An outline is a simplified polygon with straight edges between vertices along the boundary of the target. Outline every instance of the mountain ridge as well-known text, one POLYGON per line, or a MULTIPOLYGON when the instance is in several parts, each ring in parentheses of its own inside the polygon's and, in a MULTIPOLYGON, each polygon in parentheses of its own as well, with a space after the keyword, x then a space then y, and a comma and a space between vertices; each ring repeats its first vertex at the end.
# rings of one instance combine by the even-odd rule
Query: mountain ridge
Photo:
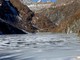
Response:
MULTIPOLYGON (((70 0, 72 1, 67 0, 65 0, 70 2, 65 3, 65 1, 62 3, 57 3, 57 2, 53 4, 52 3, 48 3, 51 4, 48 8, 44 7, 43 9, 37 10, 37 12, 32 11, 28 6, 23 4, 23 2, 22 4, 20 0, 13 1, 15 0, 10 0, 11 4, 18 10, 19 14, 20 15, 16 16, 18 19, 18 21, 14 24, 15 23, 11 23, 13 24, 17 27, 26 31, 31 32, 52 32, 56 33, 54 32, 59 33, 80 33, 80 1, 78 0, 74 1, 76 0, 70 0)), ((41 4, 43 3, 38 3, 41 4)), ((45 4, 47 4, 46 2, 45 4)))

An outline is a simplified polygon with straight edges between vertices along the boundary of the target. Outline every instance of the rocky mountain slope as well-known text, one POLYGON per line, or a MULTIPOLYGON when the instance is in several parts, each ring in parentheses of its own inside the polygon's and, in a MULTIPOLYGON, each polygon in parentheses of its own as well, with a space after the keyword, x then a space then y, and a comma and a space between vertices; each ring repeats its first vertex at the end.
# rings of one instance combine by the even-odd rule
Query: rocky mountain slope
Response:
POLYGON ((11 2, 18 10, 22 19, 22 20, 19 21, 18 28, 20 25, 20 28, 25 30, 29 32, 38 31, 42 31, 46 32, 44 31, 48 32, 52 29, 54 28, 55 24, 52 23, 54 22, 51 22, 49 18, 43 15, 40 16, 40 14, 35 13, 31 11, 28 7, 20 2, 20 0, 15 0, 17 1, 11 0, 11 2))
POLYGON ((36 28, 32 26, 32 25, 31 21, 33 16, 34 16, 34 12, 33 12, 25 5, 20 2, 20 0, 15 0, 17 1, 11 0, 10 0, 13 5, 18 9, 20 18, 21 18, 18 22, 18 24, 17 24, 19 28, 20 28, 26 31, 31 32, 35 32, 36 28))
POLYGON ((80 33, 80 1, 78 0, 74 1, 76 0, 69 0, 71 1, 67 0, 66 0, 67 2, 66 4, 64 0, 61 0, 62 2, 63 3, 57 2, 55 4, 51 5, 47 8, 42 9, 37 11, 36 13, 30 10, 27 6, 20 2, 22 1, 18 0, 13 1, 15 0, 10 0, 10 2, 15 8, 15 9, 18 13, 18 15, 16 15, 17 20, 16 23, 10 23, 16 27, 25 31, 32 32, 56 32, 71 33, 75 33, 73 32, 78 33, 80 33))
MULTIPOLYGON (((2 19, 0 21, 1 21, 1 23, 3 24, 2 21, 4 21, 5 24, 4 25, 5 27, 3 27, 3 25, 2 25, 2 27, 0 27, 1 31, 0 32, 3 33, 7 31, 4 31, 2 32, 3 28, 5 30, 5 27, 7 28, 7 30, 12 32, 11 30, 14 30, 12 27, 14 27, 25 32, 26 33, 26 32, 35 32, 36 31, 36 28, 32 26, 31 21, 34 14, 27 6, 23 5, 19 0, 14 1, 14 0, 6 1, 5 0, 1 0, 0 2, 1 2, 1 6, 0 6, 0 18, 2 19), (6 26, 6 23, 7 23, 7 25, 13 26, 11 27, 11 28, 10 27, 6 26)), ((12 33, 13 35, 17 31, 14 31, 14 33, 12 33)))
POLYGON ((19 29, 19 28, 14 25, 16 25, 18 20, 19 20, 18 17, 19 17, 19 13, 17 9, 9 2, 11 1, 8 1, 0 0, 0 34, 19 34, 23 33, 24 35, 25 32, 21 30, 23 29, 19 29))
MULTIPOLYGON (((55 4, 55 8, 54 9, 52 5, 50 8, 46 9, 45 9, 38 11, 38 13, 40 16, 44 15, 45 16, 55 25, 54 28, 53 28, 48 31, 56 32, 60 32, 73 33, 71 32, 75 33, 73 32, 77 33, 76 32, 80 33, 80 1, 78 0, 75 1, 75 0, 72 1, 74 2, 70 1, 68 3, 64 3, 63 5, 63 3, 61 4, 57 3, 59 4, 55 4)), ((63 1, 64 1, 65 0, 63 0, 63 1)), ((43 21, 43 20, 42 19, 42 21, 43 21)), ((46 21, 45 20, 45 22, 46 22, 46 21)), ((44 26, 44 25, 43 24, 43 26, 44 26)), ((43 29, 44 29, 44 28, 43 27, 43 29)), ((48 29, 49 29, 49 28, 48 27, 48 29)))
POLYGON ((80 33, 80 1, 79 0, 75 0, 69 4, 65 6, 63 6, 65 7, 61 9, 63 9, 62 14, 65 14, 62 16, 65 16, 64 20, 63 18, 62 20, 58 26, 58 28, 57 26, 55 30, 57 31, 60 32, 73 33, 71 32, 75 33, 73 32, 77 33, 75 32, 80 33), (58 30, 56 30, 56 29, 57 29, 58 30))
POLYGON ((56 3, 57 4, 65 4, 76 0, 57 0, 56 3))

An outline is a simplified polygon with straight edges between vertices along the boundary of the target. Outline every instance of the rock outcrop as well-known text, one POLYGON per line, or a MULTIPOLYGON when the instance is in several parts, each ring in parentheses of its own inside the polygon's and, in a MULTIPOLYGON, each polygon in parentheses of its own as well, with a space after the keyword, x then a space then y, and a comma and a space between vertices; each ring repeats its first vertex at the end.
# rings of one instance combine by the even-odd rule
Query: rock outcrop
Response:
POLYGON ((19 27, 19 28, 29 32, 35 32, 37 28, 33 27, 31 22, 33 15, 34 17, 34 12, 33 12, 25 5, 20 2, 20 0, 17 0, 13 1, 15 0, 10 0, 13 5, 18 9, 19 13, 20 19, 17 24, 16 26, 19 27))
POLYGON ((17 7, 17 8, 21 15, 19 15, 23 17, 21 23, 19 24, 23 24, 22 29, 27 29, 26 27, 30 27, 28 29, 30 29, 27 31, 31 31, 33 29, 31 27, 36 27, 37 29, 37 31, 52 32, 59 32, 70 33, 74 32, 72 33, 76 32, 74 33, 78 32, 77 33, 80 31, 80 27, 79 26, 80 24, 79 25, 80 20, 79 17, 80 19, 80 14, 79 16, 80 10, 80 1, 78 0, 74 1, 76 0, 68 0, 64 1, 62 0, 62 3, 55 3, 55 5, 53 5, 50 7, 46 9, 46 8, 43 9, 39 11, 36 12, 38 13, 34 13, 29 9, 30 8, 26 9, 26 6, 21 4, 20 2, 19 4, 19 0, 13 1, 15 0, 11 0, 12 4, 16 7, 17 7), (18 2, 18 6, 17 3, 16 2, 18 2), (26 14, 23 13, 27 12, 26 13, 26 14), (21 7, 22 5, 22 9, 21 7), (28 14, 28 18, 27 16, 28 14))
POLYGON ((70 0, 72 1, 66 0, 67 1, 60 0, 63 2, 61 3, 56 3, 48 8, 45 8, 41 10, 37 11, 37 13, 35 13, 32 11, 25 5, 20 2, 20 0, 17 0, 13 1, 15 0, 10 0, 10 6, 8 8, 11 6, 14 8, 12 11, 9 9, 8 11, 6 10, 5 7, 7 6, 7 4, 4 8, 3 5, 0 7, 0 14, 1 12, 0 18, 4 19, 4 20, 10 24, 11 22, 11 26, 14 26, 19 29, 30 32, 38 32, 36 31, 43 32, 57 32, 72 33, 80 33, 80 1, 78 0, 74 1, 76 0, 70 0), (16 13, 9 13, 11 11, 12 12, 15 11, 16 13), (4 11, 7 11, 8 12, 4 12, 2 15, 3 10, 4 11), (5 13, 8 13, 10 14, 5 15, 5 13), (1 10, 2 8, 4 9, 2 10, 1 10), (8 18, 9 17, 11 18, 8 18))
MULTIPOLYGON (((38 29, 32 26, 32 24, 31 21, 33 16, 34 16, 34 13, 28 7, 24 5, 19 0, 16 0, 14 1, 14 0, 7 1, 7 0, 1 0, 0 2, 1 2, 1 6, 0 6, 0 18, 1 18, 1 20, 4 20, 4 23, 5 23, 4 25, 6 26, 6 23, 9 23, 7 25, 9 25, 16 28, 16 29, 24 31, 24 32, 35 32, 36 31, 36 29, 38 29)), ((2 27, 0 26, 1 29, 4 28, 5 29, 5 27, 2 26, 2 27)), ((7 27, 8 31, 10 29, 10 27, 7 27)), ((0 22, 1 23, 3 24, 2 22, 0 22)), ((12 29, 11 29, 12 30, 12 29)), ((1 30, 2 31, 2 30, 1 30)), ((6 32, 6 31, 5 32, 6 32)))
POLYGON ((64 4, 69 3, 74 1, 76 0, 57 0, 56 3, 57 4, 64 4))
POLYGON ((20 28, 30 32, 39 31, 44 31, 48 32, 49 31, 53 28, 54 28, 54 25, 46 16, 38 14, 33 13, 27 6, 22 4, 19 0, 13 1, 15 0, 11 0, 12 4, 17 8, 20 13, 20 17, 23 19, 19 21, 18 28, 20 25, 20 28))
POLYGON ((51 20, 44 15, 41 15, 36 13, 31 22, 32 22, 33 26, 35 26, 38 30, 38 32, 50 32, 53 28, 54 30, 55 24, 54 23, 50 21, 51 20))
POLYGON ((27 34, 25 32, 20 29, 17 28, 9 23, 8 23, 5 21, 1 19, 0 20, 0 35, 7 34, 27 34))
MULTIPOLYGON (((53 8, 53 6, 47 9, 44 9, 38 12, 38 14, 46 16, 53 23, 55 24, 55 27, 49 31, 52 31, 52 32, 64 32, 64 33, 72 33, 73 32, 74 33, 75 32, 75 33, 79 33, 80 30, 80 1, 79 0, 76 0, 76 1, 75 0, 72 0, 72 1, 68 0, 69 2, 65 3, 65 5, 63 4, 60 5, 59 7, 58 4, 55 4, 55 7, 53 8), (73 2, 72 2, 73 1, 73 2)), ((62 3, 64 3, 63 1, 62 3)))
POLYGON ((72 33, 79 33, 80 29, 80 1, 79 0, 75 0, 77 1, 74 1, 71 3, 67 5, 62 8, 61 7, 63 6, 59 7, 61 8, 57 10, 60 11, 61 15, 62 14, 64 15, 60 17, 64 17, 63 16, 66 18, 63 18, 58 26, 58 27, 55 28, 56 33, 57 32, 61 32, 72 33), (62 9, 62 13, 61 11, 62 9))
POLYGON ((19 33, 24 34, 25 32, 21 29, 19 29, 19 28, 14 25, 18 23, 17 22, 19 19, 16 17, 20 14, 19 13, 15 7, 9 2, 11 1, 0 0, 0 34, 21 34, 19 33))

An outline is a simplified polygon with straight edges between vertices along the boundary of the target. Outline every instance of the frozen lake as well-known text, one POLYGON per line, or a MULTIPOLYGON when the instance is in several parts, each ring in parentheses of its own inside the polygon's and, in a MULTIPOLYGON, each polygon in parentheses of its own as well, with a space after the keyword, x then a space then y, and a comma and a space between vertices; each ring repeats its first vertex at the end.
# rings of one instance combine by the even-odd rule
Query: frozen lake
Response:
POLYGON ((18 35, 4 35, 0 36, 0 60, 80 60, 80 38, 76 35, 78 34, 71 33, 73 34, 61 34, 45 33, 36 33, 38 34, 34 34, 18 35))

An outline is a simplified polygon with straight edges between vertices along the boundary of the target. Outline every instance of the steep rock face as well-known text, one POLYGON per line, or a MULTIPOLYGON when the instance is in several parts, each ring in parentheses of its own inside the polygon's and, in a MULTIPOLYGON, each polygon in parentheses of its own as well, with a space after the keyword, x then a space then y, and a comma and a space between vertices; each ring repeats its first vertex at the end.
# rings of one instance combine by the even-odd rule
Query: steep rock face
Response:
POLYGON ((61 21, 59 25, 57 26, 59 27, 56 27, 55 31, 59 32, 63 32, 70 33, 74 32, 77 33, 75 32, 79 33, 80 29, 80 1, 78 0, 74 1, 74 2, 70 4, 65 6, 63 9, 63 14, 66 14, 64 16, 66 17, 62 20, 61 21))
POLYGON ((65 19, 70 16, 74 14, 77 10, 78 9, 80 8, 80 4, 78 2, 78 4, 75 2, 70 3, 69 1, 70 4, 65 5, 67 6, 62 5, 58 7, 59 6, 55 5, 57 7, 54 8, 53 6, 48 9, 41 10, 39 13, 42 15, 44 15, 48 17, 49 19, 55 23, 57 23, 64 19, 65 19))
POLYGON ((76 1, 74 0, 57 0, 56 3, 57 4, 64 4, 68 3, 72 1, 76 1))
POLYGON ((28 7, 20 2, 20 0, 17 0, 13 1, 15 0, 10 0, 10 1, 14 7, 16 10, 17 8, 18 15, 16 15, 17 20, 16 23, 13 23, 12 21, 12 25, 14 25, 16 27, 25 31, 32 32, 40 31, 43 32, 43 31, 46 32, 63 32, 70 33, 75 32, 80 33, 80 1, 78 0, 75 1, 75 0, 72 2, 71 0, 68 4, 68 2, 64 4, 58 5, 59 4, 55 4, 55 6, 51 6, 51 7, 46 9, 44 8, 43 10, 37 11, 37 13, 32 12, 28 7))
POLYGON ((12 4, 17 8, 20 13, 20 16, 21 16, 22 20, 20 20, 18 26, 20 26, 20 28, 21 28, 27 31, 30 31, 31 32, 39 30, 38 31, 46 31, 46 32, 49 32, 51 29, 54 28, 54 24, 45 16, 44 15, 37 14, 36 13, 35 14, 27 6, 22 4, 19 0, 14 1, 14 0, 11 0, 12 4), (22 25, 21 24, 22 24, 22 25), (22 26, 22 27, 21 27, 22 26))
POLYGON ((53 29, 50 30, 53 32, 64 32, 69 33, 76 32, 80 32, 80 13, 79 15, 80 11, 80 1, 78 0, 74 1, 76 0, 72 1, 74 2, 70 1, 64 5, 65 4, 63 4, 59 6, 56 4, 54 9, 53 6, 47 9, 42 10, 38 12, 38 14, 43 15, 48 17, 51 21, 52 22, 56 25, 53 29))
POLYGON ((18 9, 19 13, 20 19, 17 24, 16 26, 17 26, 22 29, 29 32, 35 32, 36 30, 36 28, 32 26, 31 22, 32 18, 34 15, 34 13, 25 5, 20 2, 20 0, 17 0, 13 1, 15 0, 10 0, 13 5, 18 9))
POLYGON ((50 32, 55 26, 55 24, 50 21, 51 20, 46 17, 47 16, 41 15, 36 13, 31 22, 32 22, 33 26, 34 26, 39 30, 37 31, 44 32, 50 32))
POLYGON ((19 14, 18 9, 17 11, 16 7, 13 6, 10 1, 1 0, 2 2, 0 8, 0 18, 1 18, 9 22, 10 22, 14 23, 12 22, 16 23, 18 21, 17 17, 19 14))
POLYGON ((0 23, 2 26, 3 27, 0 26, 0 31, 1 33, 2 29, 5 34, 9 34, 12 33, 12 34, 17 33, 15 34, 20 33, 21 30, 21 34, 23 31, 23 33, 26 32, 24 33, 29 32, 34 32, 38 29, 34 27, 33 28, 32 22, 31 24, 32 18, 34 15, 34 13, 26 6, 21 3, 20 0, 14 0, 16 1, 12 0, 8 1, 4 0, 0 0, 1 5, 0 6, 0 23), (9 31, 11 32, 6 32, 9 31), (14 29, 14 33, 13 32, 14 29), (4 24, 4 25, 3 26, 3 24, 4 24), (9 26, 8 27, 8 25, 9 25, 9 26))
POLYGON ((26 33, 24 32, 20 29, 19 30, 16 26, 15 28, 15 24, 16 24, 18 20, 17 15, 18 17, 19 13, 15 7, 9 2, 11 1, 0 0, 0 34, 18 34, 22 33, 20 34, 24 33, 22 34, 26 33))
POLYGON ((0 19, 0 35, 7 34, 25 34, 25 32, 19 29, 12 25, 11 25, 4 21, 0 19))
POLYGON ((80 29, 80 11, 78 11, 73 15, 60 22, 60 24, 52 31, 56 32, 60 32, 73 33, 71 32, 75 33, 73 32, 78 33, 79 33, 80 29))

